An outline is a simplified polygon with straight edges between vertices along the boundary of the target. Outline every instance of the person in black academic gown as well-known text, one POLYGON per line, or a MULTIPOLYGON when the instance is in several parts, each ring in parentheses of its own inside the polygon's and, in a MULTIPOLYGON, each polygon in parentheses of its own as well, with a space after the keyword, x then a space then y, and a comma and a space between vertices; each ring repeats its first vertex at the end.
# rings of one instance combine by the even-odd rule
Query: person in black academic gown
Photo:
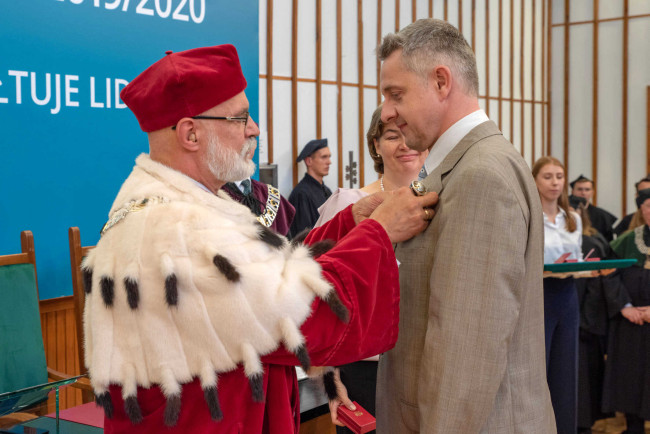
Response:
POLYGON ((587 210, 592 226, 610 243, 613 239, 613 225, 616 221, 617 217, 607 211, 592 204, 591 202, 594 192, 594 182, 581 174, 578 178, 570 183, 572 190, 572 195, 585 198, 587 201, 587 210))
MULTIPOLYGON (((620 236, 627 231, 633 229, 642 222, 632 222, 634 215, 635 217, 636 211, 623 217, 619 223, 614 227, 613 231, 616 236, 620 236)), ((637 197, 639 191, 645 189, 650 189, 650 173, 643 178, 635 184, 636 193, 637 197)))
POLYGON ((331 190, 323 183, 323 179, 329 172, 329 167, 331 163, 331 153, 327 145, 327 139, 319 139, 308 142, 301 152, 296 161, 299 162, 304 160, 307 168, 307 171, 302 179, 296 186, 290 195, 288 200, 294 206, 296 213, 290 229, 290 238, 294 237, 306 229, 311 229, 318 219, 319 215, 318 209, 332 194, 331 190))
MULTIPOLYGON (((608 316, 607 309, 608 304, 603 283, 604 277, 596 277, 575 279, 580 311, 578 355, 578 413, 577 418, 578 434, 584 434, 591 433, 591 427, 596 420, 611 416, 601 411, 602 401, 602 392, 605 364, 608 316)), ((587 202, 584 198, 571 195, 569 199, 570 206, 579 214, 582 221, 582 248, 583 256, 605 259, 611 256, 611 250, 607 241, 591 224, 587 210, 587 202)))
POLYGON ((644 420, 650 420, 650 227, 650 189, 639 190, 636 200, 639 211, 644 223, 633 230, 624 234, 610 244, 617 258, 636 259, 635 265, 619 270, 612 278, 612 289, 621 291, 628 299, 620 310, 612 312, 609 334, 608 352, 603 399, 603 410, 608 411, 619 411, 625 413, 627 424, 626 434, 644 434, 644 420))

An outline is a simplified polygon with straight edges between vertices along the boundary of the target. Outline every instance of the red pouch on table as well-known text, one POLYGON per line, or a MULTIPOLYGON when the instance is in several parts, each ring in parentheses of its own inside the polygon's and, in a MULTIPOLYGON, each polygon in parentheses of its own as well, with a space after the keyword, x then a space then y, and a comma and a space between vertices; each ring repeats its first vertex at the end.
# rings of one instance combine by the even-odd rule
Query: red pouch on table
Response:
POLYGON ((347 427, 356 434, 364 434, 376 429, 376 418, 363 408, 356 402, 352 401, 356 408, 354 411, 350 410, 343 405, 339 406, 337 412, 338 419, 347 427))

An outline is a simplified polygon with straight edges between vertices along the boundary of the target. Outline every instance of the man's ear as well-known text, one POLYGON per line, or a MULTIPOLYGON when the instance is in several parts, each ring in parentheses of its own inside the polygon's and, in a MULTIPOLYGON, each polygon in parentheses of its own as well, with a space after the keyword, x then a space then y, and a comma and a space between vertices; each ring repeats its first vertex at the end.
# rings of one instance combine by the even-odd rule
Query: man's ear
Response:
POLYGON ((429 74, 429 82, 432 86, 434 91, 439 94, 441 99, 444 99, 450 94, 453 83, 452 75, 450 70, 448 66, 443 65, 439 65, 433 68, 429 74))
POLYGON ((191 118, 187 117, 181 119, 176 125, 175 131, 177 136, 178 143, 180 143, 187 151, 196 152, 199 148, 196 125, 197 126, 196 122, 191 118))

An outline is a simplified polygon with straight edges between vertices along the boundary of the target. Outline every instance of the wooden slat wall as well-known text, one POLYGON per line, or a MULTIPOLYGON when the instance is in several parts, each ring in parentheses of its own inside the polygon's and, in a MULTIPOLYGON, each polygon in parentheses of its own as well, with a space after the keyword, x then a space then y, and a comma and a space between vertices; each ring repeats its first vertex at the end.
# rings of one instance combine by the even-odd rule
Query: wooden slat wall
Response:
POLYGON ((627 186, 628 152, 628 91, 629 39, 629 0, 624 0, 623 5, 623 36, 622 51, 623 55, 622 64, 623 74, 621 94, 622 92, 622 120, 622 157, 621 170, 622 186, 625 186, 622 190, 621 199, 622 209, 625 215, 627 212, 627 186))
MULTIPOLYGON (((592 179, 598 179, 598 110, 599 106, 598 101, 598 86, 599 58, 598 54, 599 38, 598 25, 594 24, 593 29, 593 46, 592 55, 593 59, 592 70, 593 83, 592 90, 592 179)), ((593 0, 594 21, 598 23, 599 11, 599 0, 593 0)), ((593 204, 597 206, 597 198, 598 190, 595 190, 592 200, 593 204)))
POLYGON ((316 138, 318 139, 322 138, 322 108, 321 104, 322 92, 322 0, 317 0, 316 3, 316 79, 316 99, 315 103, 316 107, 316 138))
POLYGON ((564 63, 565 67, 564 72, 564 109, 563 114, 564 118, 563 135, 563 162, 565 166, 565 171, 570 174, 569 159, 569 108, 569 72, 570 68, 569 57, 570 47, 569 42, 570 36, 568 23, 570 22, 570 11, 569 0, 564 0, 564 63))
MULTIPOLYGON (((485 23, 485 86, 486 101, 485 102, 485 112, 489 117, 489 112, 490 102, 489 98, 490 94, 490 42, 489 34, 490 36, 489 17, 489 5, 486 3, 490 0, 486 0, 485 23)), ((475 45, 473 48, 476 53, 475 45)))
POLYGON ((267 70, 266 83, 266 105, 267 127, 268 159, 268 163, 274 163, 273 142, 273 46, 272 42, 273 30, 273 0, 267 0, 267 18, 266 22, 267 28, 266 39, 267 37, 266 56, 266 66, 267 70))
MULTIPOLYGON (((382 6, 383 0, 378 0, 377 11, 377 39, 376 44, 378 47, 381 43, 382 37, 382 27, 381 23, 382 11, 382 6)), ((380 79, 381 62, 377 58, 376 65, 376 70, 377 72, 376 77, 376 82, 379 83, 380 79)), ((381 102, 381 91, 380 86, 377 86, 377 107, 381 102)), ((432 0, 431 0, 429 4, 429 11, 431 11, 432 4, 432 0)), ((359 170, 363 171, 363 167, 360 167, 359 170)))
MULTIPOLYGON (((48 367, 70 375, 79 375, 80 370, 78 359, 74 303, 72 296, 40 301, 40 310, 43 339, 48 367)), ((60 388, 60 410, 82 404, 81 391, 70 387, 60 388)), ((52 392, 48 401, 48 412, 55 412, 55 396, 52 392)))
MULTIPOLYGON (((616 214, 625 214, 632 186, 640 172, 639 131, 631 124, 634 112, 630 112, 634 94, 629 78, 635 54, 627 52, 635 41, 630 32, 630 23, 634 20, 648 19, 650 15, 637 4, 626 0, 620 2, 620 16, 600 16, 603 1, 593 0, 593 19, 571 21, 570 0, 471 0, 471 18, 463 21, 463 2, 457 0, 430 0, 426 2, 391 0, 357 0, 356 7, 356 45, 366 51, 366 58, 344 64, 344 68, 358 68, 357 79, 341 70, 347 51, 342 51, 341 44, 354 44, 354 40, 341 41, 341 13, 354 13, 348 2, 313 0, 316 4, 316 36, 314 49, 317 53, 315 76, 294 76, 304 69, 284 68, 287 74, 273 74, 274 67, 290 47, 271 47, 272 36, 267 35, 267 71, 259 77, 267 81, 267 94, 260 97, 267 102, 267 124, 269 155, 286 175, 280 186, 282 192, 287 195, 297 180, 298 166, 292 161, 288 146, 295 146, 297 151, 309 140, 315 137, 330 136, 337 163, 337 173, 332 172, 324 181, 332 188, 344 185, 344 173, 348 150, 355 150, 360 182, 371 182, 365 169, 363 138, 369 103, 376 98, 365 95, 364 89, 376 90, 377 104, 382 100, 378 86, 379 62, 376 73, 362 72, 363 65, 373 61, 368 55, 369 46, 361 33, 365 25, 376 25, 376 44, 387 32, 392 32, 418 16, 434 16, 463 24, 475 51, 485 50, 478 66, 482 73, 480 97, 489 115, 493 115, 506 136, 524 155, 527 162, 531 163, 540 156, 554 152, 567 164, 570 177, 583 170, 598 182, 599 176, 612 176, 612 172, 601 174, 598 168, 606 160, 603 139, 598 137, 599 112, 605 107, 598 98, 599 69, 603 67, 603 57, 598 54, 600 46, 607 43, 600 35, 599 24, 617 21, 623 28, 621 55, 622 81, 618 86, 621 90, 621 142, 616 171, 621 180, 621 192, 617 190, 615 204, 601 190, 598 203, 616 214), (570 101, 568 91, 551 95, 550 80, 560 80, 565 90, 571 89, 569 69, 572 56, 580 54, 578 48, 572 45, 572 25, 593 24, 593 88, 590 103, 592 140, 589 146, 594 158, 580 168, 570 142, 575 135, 571 109, 578 101, 570 101), (316 104, 316 127, 313 133, 302 127, 295 138, 293 113, 277 118, 273 125, 271 104, 273 82, 279 80, 291 81, 295 92, 295 83, 316 82, 316 101, 295 98, 290 102, 292 112, 301 111, 301 104, 316 104), (336 21, 336 33, 330 31, 327 42, 321 39, 321 12, 333 26, 336 21), (284 140, 279 151, 277 138, 273 140, 273 126, 276 131, 294 131, 291 144, 284 140), (553 56, 553 30, 560 26, 554 37, 566 45, 563 55, 553 56), (333 85, 337 93, 327 93, 334 100, 324 105, 325 92, 320 88, 333 85), (351 87, 357 89, 358 101, 352 102, 343 91, 351 87), (551 104, 558 110, 564 109, 553 125, 551 117, 551 104), (343 125, 360 129, 353 135, 347 134, 343 125), (635 137, 629 134, 629 128, 635 128, 635 137), (358 122, 346 122, 352 115, 358 122), (481 12, 473 17, 476 5, 481 12), (342 118, 344 107, 346 111, 345 123, 342 118), (491 107, 490 102, 495 100, 499 103, 491 107), (557 22, 552 21, 556 9, 557 22)), ((289 14, 283 23, 273 23, 270 15, 266 17, 267 29, 277 32, 296 32, 295 24, 287 22, 292 18, 289 14)), ((293 0, 266 0, 267 13, 272 14, 273 10, 293 0)), ((298 41, 291 44, 294 51, 297 45, 313 42, 298 41)), ((303 7, 304 2, 296 1, 297 8, 303 7)), ((306 26, 304 19, 298 26, 306 26)))
MULTIPOLYGON (((564 107, 562 124, 553 127, 562 129, 564 163, 568 166, 572 144, 569 138, 569 131, 572 127, 569 99, 569 74, 571 59, 570 51, 578 49, 569 30, 575 26, 588 25, 593 27, 591 32, 592 52, 591 131, 591 164, 580 168, 568 168, 571 178, 582 172, 594 180, 597 186, 608 189, 607 203, 603 203, 603 190, 598 198, 598 188, 596 188, 593 203, 604 207, 618 216, 623 216, 630 211, 630 194, 636 181, 642 176, 650 172, 650 144, 644 149, 645 161, 638 158, 640 152, 638 140, 641 126, 629 120, 633 111, 643 109, 634 103, 630 96, 642 91, 637 80, 635 89, 631 89, 631 80, 636 71, 630 71, 630 59, 643 53, 630 53, 630 47, 634 47, 634 35, 630 33, 630 21, 635 20, 649 20, 650 13, 630 13, 631 2, 627 0, 617 2, 621 10, 612 9, 612 5, 596 0, 592 1, 591 9, 593 13, 592 19, 572 19, 569 6, 571 0, 555 0, 547 2, 548 59, 552 59, 554 64, 560 66, 564 79, 564 91, 551 102, 550 88, 547 87, 549 107, 564 107), (601 162, 611 156, 612 143, 606 143, 599 136, 599 124, 602 128, 603 122, 620 123, 621 133, 620 144, 616 144, 615 152, 620 154, 620 165, 617 161, 615 176, 620 179, 613 180, 613 185, 618 185, 620 180, 620 190, 611 191, 611 184, 609 179, 598 181, 603 176, 612 176, 611 172, 604 175, 599 173, 599 163, 603 167, 601 162), (612 84, 619 88, 620 102, 620 118, 603 118, 599 111, 610 104, 599 93, 602 72, 616 70, 617 75, 620 67, 621 84, 612 84), (615 49, 621 55, 603 60, 600 51, 611 42, 606 38, 601 38, 600 34, 605 28, 602 23, 620 22, 621 45, 615 49), (553 55, 550 51, 552 28, 563 28, 565 52, 563 57, 553 55), (551 4, 564 9, 562 22, 551 22, 552 12, 551 4), (600 15, 604 9, 610 16, 604 18, 600 15), (634 140, 630 135, 633 128, 636 135, 634 140), (636 172, 633 176, 629 173, 631 168, 636 172)), ((550 147, 551 124, 549 115, 546 120, 548 146, 550 147)), ((551 60, 547 64, 548 83, 551 76, 551 60)), ((572 162, 576 164, 576 156, 572 153, 572 162)), ((571 96, 580 101, 580 94, 571 96)), ((636 2, 637 12, 641 4, 636 2)), ((572 102, 575 111, 577 104, 572 102)), ((650 117, 646 122, 650 124, 650 117)))
MULTIPOLYGON (((343 158, 343 144, 342 115, 342 108, 343 104, 342 99, 342 4, 342 0, 337 0, 336 5, 336 10, 337 42, 336 46, 337 66, 337 112, 336 116, 337 122, 337 144, 338 166, 339 170, 338 175, 338 185, 343 187, 343 175, 344 171, 343 158)), ((297 107, 293 106, 292 110, 297 110, 297 107)))
MULTIPOLYGON (((403 0, 356 0, 356 42, 359 59, 346 64, 345 68, 357 68, 357 79, 344 79, 343 63, 345 55, 342 44, 350 45, 353 41, 342 41, 342 13, 350 13, 349 3, 314 0, 314 23, 297 22, 298 10, 306 3, 295 0, 266 0, 267 41, 262 47, 266 47, 267 71, 261 71, 260 79, 266 81, 267 94, 260 96, 268 109, 266 122, 269 162, 279 163, 279 169, 291 185, 279 185, 286 196, 298 181, 299 166, 292 161, 305 143, 315 137, 330 136, 338 170, 324 179, 331 188, 343 185, 348 150, 354 150, 358 164, 358 187, 375 179, 364 179, 366 158, 364 140, 367 120, 368 102, 375 103, 363 90, 376 90, 377 104, 381 102, 379 83, 380 63, 376 62, 376 78, 363 69, 368 60, 368 43, 364 41, 363 28, 376 22, 376 45, 387 32, 394 32, 420 15, 448 19, 466 32, 474 50, 486 50, 478 69, 485 72, 481 84, 481 99, 489 116, 491 107, 500 127, 506 128, 505 136, 518 147, 529 163, 550 148, 550 123, 548 115, 550 64, 547 60, 550 40, 550 0, 516 1, 471 0, 471 9, 465 12, 462 0, 432 0, 422 4, 414 0, 402 5, 403 0), (273 81, 291 81, 290 113, 277 118, 273 126, 273 81), (298 76, 299 44, 311 44, 316 55, 314 76, 298 76), (296 126, 298 113, 305 104, 316 104, 314 132, 296 126), (358 132, 352 137, 343 130, 343 107, 350 117, 350 104, 355 104, 358 132), (302 99, 297 84, 310 81, 316 85, 315 101, 302 99), (287 47, 273 47, 273 32, 289 33, 292 44, 287 47), (291 131, 291 143, 282 143, 285 153, 278 148, 278 139, 272 140, 274 131, 291 131), (315 33, 314 42, 298 40, 299 26, 310 26, 315 33), (286 9, 290 3, 292 14, 283 14, 285 22, 272 23, 273 7, 286 9), (325 93, 322 88, 331 85, 336 88, 336 100, 326 105, 323 100, 325 93), (322 26, 325 15, 335 31, 326 36, 332 40, 323 41, 322 26), (358 101, 348 102, 342 91, 350 87, 356 88, 358 101), (542 53, 536 53, 536 38, 542 39, 542 53), (276 65, 290 58, 290 66, 282 68, 276 65), (286 74, 274 74, 273 69, 291 71, 286 74), (541 92, 534 90, 536 81, 541 81, 541 92), (535 124, 539 118, 538 107, 541 111, 541 127, 535 124), (502 81, 509 70, 509 82, 502 81), (481 6, 481 14, 477 16, 477 5, 481 6), (520 23, 513 22, 516 16, 520 17, 520 23), (462 14, 472 13, 464 20, 462 14), (490 101, 498 101, 492 108, 490 101)), ((345 126, 352 125, 346 118, 345 126)))
MULTIPOLYGON (((357 30, 358 64, 357 62, 358 70, 358 165, 357 172, 359 185, 365 185, 365 171, 360 169, 364 167, 365 146, 365 142, 364 105, 364 70, 363 43, 363 0, 357 0, 357 30)), ((415 2, 413 2, 413 19, 415 19, 415 2)))
MULTIPOLYGON (((548 48, 546 44, 546 40, 547 34, 545 30, 547 27, 547 10, 544 2, 542 2, 541 9, 541 85, 541 93, 543 97, 547 95, 546 89, 547 85, 546 79, 546 69, 548 48)), ((548 147, 546 137, 546 131, 548 99, 541 107, 542 113, 541 138, 540 149, 542 155, 548 154, 548 147)))
POLYGON ((519 60, 520 60, 519 69, 520 91, 520 97, 522 101, 520 104, 520 135, 521 153, 523 157, 525 153, 524 142, 524 137, 525 127, 524 122, 525 118, 524 115, 525 111, 524 96, 525 89, 524 70, 524 60, 525 44, 523 36, 524 35, 525 15, 525 1, 521 0, 520 7, 520 31, 521 39, 519 43, 520 47, 519 60))
POLYGON ((471 46, 475 51, 476 49, 476 0, 472 0, 471 5, 471 12, 472 10, 471 19, 472 34, 471 39, 471 46))
POLYGON ((546 84, 546 90, 545 94, 547 103, 546 120, 547 131, 546 135, 547 139, 546 144, 546 155, 551 155, 551 116, 550 112, 551 102, 551 59, 552 55, 551 51, 552 41, 552 29, 551 25, 552 15, 552 1, 547 0, 547 12, 546 16, 547 36, 547 45, 546 43, 547 55, 546 71, 547 73, 545 82, 546 84))
MULTIPOLYGON (((514 0, 510 0, 510 10, 509 14, 510 30, 510 36, 509 41, 510 45, 509 50, 510 55, 509 72, 510 81, 509 98, 510 103, 509 120, 510 130, 508 138, 512 141, 514 137, 514 63, 514 29, 515 31, 514 22, 514 9, 515 5, 514 0)), ((503 65, 499 65, 500 69, 503 65)))
MULTIPOLYGON (((298 97, 297 81, 298 77, 297 73, 298 69, 298 0, 292 0, 292 66, 292 75, 291 80, 292 84, 291 89, 292 107, 297 107, 298 97)), ((291 118, 292 122, 291 126, 292 132, 292 161, 296 161, 298 154, 298 133, 297 110, 292 110, 291 118)), ((298 174, 297 170, 293 170, 293 180, 294 186, 298 181, 298 174)))
POLYGON ((502 108, 503 96, 503 33, 502 29, 503 23, 503 0, 499 0, 498 7, 498 25, 499 29, 498 46, 498 115, 498 126, 500 130, 502 130, 503 110, 502 108))
POLYGON ((533 102, 530 106, 530 112, 531 116, 530 120, 531 138, 531 146, 530 165, 532 167, 536 159, 536 147, 535 140, 536 142, 535 128, 536 116, 535 91, 535 53, 536 31, 536 0, 532 0, 532 25, 530 46, 531 56, 531 91, 532 89, 531 98, 533 102))

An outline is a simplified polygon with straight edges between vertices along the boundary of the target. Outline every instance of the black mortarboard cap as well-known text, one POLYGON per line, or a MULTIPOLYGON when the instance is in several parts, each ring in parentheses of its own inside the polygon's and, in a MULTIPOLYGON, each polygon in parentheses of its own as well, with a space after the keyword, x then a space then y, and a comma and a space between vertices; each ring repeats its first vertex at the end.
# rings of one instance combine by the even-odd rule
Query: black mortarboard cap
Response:
POLYGON ((573 189, 576 183, 586 181, 593 182, 592 180, 580 174, 578 177, 569 184, 571 187, 573 189))
POLYGON ((650 189, 644 189, 637 192, 636 203, 638 208, 640 208, 643 203, 648 199, 650 199, 650 189))
POLYGON ((328 146, 328 141, 326 137, 322 139, 318 139, 312 140, 306 144, 297 158, 295 162, 299 162, 310 156, 318 150, 328 146))

